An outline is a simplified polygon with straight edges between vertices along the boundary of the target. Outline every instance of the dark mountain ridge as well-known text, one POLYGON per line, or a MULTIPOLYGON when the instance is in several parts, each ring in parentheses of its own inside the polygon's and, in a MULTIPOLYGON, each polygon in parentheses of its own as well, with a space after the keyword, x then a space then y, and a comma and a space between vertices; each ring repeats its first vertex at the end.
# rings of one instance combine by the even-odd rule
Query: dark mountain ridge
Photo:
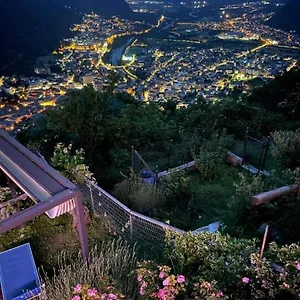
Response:
POLYGON ((84 13, 93 12, 107 17, 115 15, 124 18, 132 18, 134 14, 124 0, 53 0, 49 1, 41 0, 0 0, 0 13, 1 11, 0 25, 2 29, 1 40, 0 74, 10 73, 19 71, 26 72, 29 61, 37 56, 45 54, 52 50, 58 45, 60 40, 70 35, 69 27, 73 24, 80 21, 84 13))
POLYGON ((275 28, 281 29, 287 31, 291 31, 295 30, 300 32, 300 1, 298 0, 291 0, 287 2, 287 4, 280 9, 270 21, 269 19, 268 25, 269 25, 275 28))

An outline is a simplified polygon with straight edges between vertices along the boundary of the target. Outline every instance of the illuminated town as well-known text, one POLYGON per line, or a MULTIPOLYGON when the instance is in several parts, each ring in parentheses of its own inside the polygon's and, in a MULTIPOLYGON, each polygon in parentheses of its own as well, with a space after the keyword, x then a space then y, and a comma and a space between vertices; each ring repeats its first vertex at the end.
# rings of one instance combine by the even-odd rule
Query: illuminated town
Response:
MULTIPOLYGON (((235 94, 240 97, 254 87, 264 83, 282 72, 290 70, 298 64, 300 56, 300 37, 295 34, 277 30, 265 25, 266 21, 270 19, 278 5, 277 1, 260 1, 222 7, 218 11, 217 16, 199 17, 192 11, 188 20, 172 19, 161 14, 156 23, 152 24, 142 21, 130 21, 117 18, 106 19, 92 13, 84 16, 81 24, 73 24, 70 33, 70 37, 66 37, 52 54, 38 59, 35 70, 36 77, 0 77, 0 87, 2 103, 1 107, 0 126, 10 130, 17 130, 27 125, 26 121, 48 109, 58 106, 64 101, 65 94, 74 89, 80 89, 90 84, 98 91, 102 91, 111 79, 111 74, 117 74, 118 81, 115 90, 119 92, 127 92, 140 101, 152 101, 163 102, 170 99, 176 102, 177 106, 187 106, 201 96, 212 101, 220 101, 225 97, 235 94)), ((175 8, 159 1, 146 1, 130 0, 129 3, 135 12, 155 13, 174 10, 175 8)), ((194 8, 205 7, 206 1, 193 2, 194 8)))

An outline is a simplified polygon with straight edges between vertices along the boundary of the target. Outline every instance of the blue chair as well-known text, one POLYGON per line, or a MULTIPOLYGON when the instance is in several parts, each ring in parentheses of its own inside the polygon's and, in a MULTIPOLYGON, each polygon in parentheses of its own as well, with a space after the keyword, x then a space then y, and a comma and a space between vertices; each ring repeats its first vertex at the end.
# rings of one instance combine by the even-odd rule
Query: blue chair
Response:
POLYGON ((41 299, 42 297, 43 291, 36 266, 34 260, 33 255, 29 243, 20 246, 0 253, 0 281, 2 292, 3 300, 18 300, 41 299))

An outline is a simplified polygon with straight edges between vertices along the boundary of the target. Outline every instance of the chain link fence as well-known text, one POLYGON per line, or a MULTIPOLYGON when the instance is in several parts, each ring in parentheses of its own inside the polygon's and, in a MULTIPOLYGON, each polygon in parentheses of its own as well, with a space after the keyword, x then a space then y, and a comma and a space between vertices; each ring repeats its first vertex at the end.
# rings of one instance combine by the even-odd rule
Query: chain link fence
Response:
POLYGON ((104 225, 112 234, 120 236, 132 242, 140 242, 158 247, 164 244, 166 232, 171 231, 179 233, 184 233, 184 231, 148 217, 133 211, 116 199, 93 182, 87 179, 85 179, 84 183, 80 186, 85 199, 92 207, 94 212, 101 217, 104 225))

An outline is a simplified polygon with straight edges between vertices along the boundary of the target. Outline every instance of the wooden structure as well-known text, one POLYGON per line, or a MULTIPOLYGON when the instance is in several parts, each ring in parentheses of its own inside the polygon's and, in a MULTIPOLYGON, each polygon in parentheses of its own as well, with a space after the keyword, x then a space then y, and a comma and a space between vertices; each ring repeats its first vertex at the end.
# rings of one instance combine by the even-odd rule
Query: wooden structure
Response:
POLYGON ((259 194, 252 197, 252 204, 255 205, 259 205, 265 203, 267 203, 273 200, 275 200, 283 196, 285 196, 293 193, 296 194, 300 191, 299 190, 300 186, 297 184, 293 184, 295 185, 287 186, 286 186, 270 191, 259 194))
POLYGON ((40 215, 46 213, 51 219, 67 212, 75 211, 77 226, 81 244, 82 252, 84 259, 88 260, 88 243, 83 205, 83 197, 79 188, 46 163, 44 160, 38 157, 5 132, 4 130, 0 130, 0 168, 7 176, 13 199, 11 201, 15 201, 24 199, 25 195, 32 199, 36 204, 1 221, 0 222, 0 234, 4 233, 14 228, 18 227, 40 215), (24 193, 19 199, 16 191, 17 187, 24 193))

